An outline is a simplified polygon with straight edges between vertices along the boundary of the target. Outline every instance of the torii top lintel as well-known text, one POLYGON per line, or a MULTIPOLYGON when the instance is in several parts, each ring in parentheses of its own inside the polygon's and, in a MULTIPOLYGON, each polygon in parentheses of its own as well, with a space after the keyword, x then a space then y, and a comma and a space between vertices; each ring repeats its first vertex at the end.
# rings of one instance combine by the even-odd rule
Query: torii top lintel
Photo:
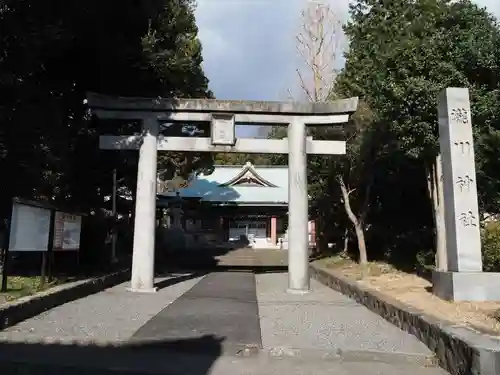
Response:
POLYGON ((326 102, 315 103, 283 101, 242 101, 207 99, 183 99, 165 98, 115 97, 92 93, 87 93, 87 104, 89 108, 110 111, 164 112, 169 112, 232 113, 251 114, 249 113, 270 114, 275 114, 299 116, 301 115, 310 116, 319 115, 317 116, 348 114, 354 113, 358 105, 358 98, 356 97, 326 102))

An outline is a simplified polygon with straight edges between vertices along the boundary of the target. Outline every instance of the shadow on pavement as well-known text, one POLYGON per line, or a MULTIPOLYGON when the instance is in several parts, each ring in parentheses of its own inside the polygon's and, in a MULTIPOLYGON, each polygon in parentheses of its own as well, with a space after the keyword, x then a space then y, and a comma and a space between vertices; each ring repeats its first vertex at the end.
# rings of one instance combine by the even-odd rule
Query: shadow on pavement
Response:
POLYGON ((288 267, 283 265, 272 266, 268 265, 223 265, 201 264, 187 264, 183 265, 170 266, 165 272, 158 273, 155 277, 167 276, 177 272, 180 273, 191 273, 187 275, 180 276, 159 282, 155 286, 161 289, 165 287, 173 285, 180 282, 199 277, 204 276, 212 272, 251 272, 255 274, 276 273, 280 273, 287 272, 288 267))
POLYGON ((281 250, 256 250, 241 247, 229 248, 214 247, 196 251, 173 251, 168 253, 164 253, 163 259, 157 263, 157 269, 159 272, 184 270, 189 271, 219 272, 230 271, 251 271, 255 273, 282 272, 287 271, 288 259, 288 252, 281 250))
MULTIPOLYGON (((207 272, 203 272, 199 271, 197 272, 193 272, 186 274, 181 275, 167 279, 157 282, 156 282, 154 286, 159 290, 163 289, 176 284, 203 276, 207 274, 207 272)), ((155 276, 156 278, 164 276, 168 276, 172 274, 169 273, 160 273, 155 276)))
POLYGON ((71 345, 40 343, 0 343, 0 374, 5 375, 23 374, 44 375, 60 374, 127 375, 165 374, 174 375, 203 375, 210 374, 213 366, 222 353, 222 343, 224 339, 210 335, 199 337, 200 338, 172 340, 148 344, 144 343, 124 344, 117 346, 81 345, 75 344, 71 345))
POLYGON ((276 273, 280 273, 287 272, 288 267, 283 265, 277 265, 273 266, 267 265, 218 265, 212 268, 206 269, 207 272, 251 272, 255 274, 276 273))

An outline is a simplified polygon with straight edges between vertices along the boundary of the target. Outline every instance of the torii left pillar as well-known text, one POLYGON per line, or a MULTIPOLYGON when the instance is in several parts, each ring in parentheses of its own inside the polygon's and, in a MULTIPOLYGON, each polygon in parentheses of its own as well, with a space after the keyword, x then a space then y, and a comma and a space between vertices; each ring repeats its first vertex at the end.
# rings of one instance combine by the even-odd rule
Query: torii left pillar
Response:
POLYGON ((133 246, 133 253, 131 283, 130 291, 146 293, 155 292, 154 279, 155 247, 155 225, 157 173, 157 154, 159 127, 157 119, 153 117, 142 119, 143 132, 142 143, 139 149, 139 154, 135 216, 133 246))

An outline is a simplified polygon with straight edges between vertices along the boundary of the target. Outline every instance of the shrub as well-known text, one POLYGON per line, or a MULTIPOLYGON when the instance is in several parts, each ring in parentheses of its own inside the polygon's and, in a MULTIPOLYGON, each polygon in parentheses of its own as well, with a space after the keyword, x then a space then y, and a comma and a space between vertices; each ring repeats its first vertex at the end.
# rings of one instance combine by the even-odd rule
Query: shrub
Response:
POLYGON ((490 272, 496 272, 500 271, 500 222, 494 222, 492 223, 487 223, 481 232, 482 245, 483 265, 483 270, 490 272))

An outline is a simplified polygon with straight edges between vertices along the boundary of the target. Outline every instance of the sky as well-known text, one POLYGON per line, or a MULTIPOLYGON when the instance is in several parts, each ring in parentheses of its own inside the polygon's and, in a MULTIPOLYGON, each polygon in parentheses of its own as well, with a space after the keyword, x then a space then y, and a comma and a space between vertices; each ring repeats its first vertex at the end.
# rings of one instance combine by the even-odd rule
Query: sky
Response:
MULTIPOLYGON (((295 36, 299 29, 299 19, 301 11, 308 0, 197 0, 196 18, 199 29, 199 36, 203 46, 204 70, 210 81, 210 88, 218 99, 253 100, 288 100, 287 90, 298 84, 295 69, 297 65, 297 53, 295 47, 295 36)), ((500 19, 500 0, 474 0, 481 6, 485 6, 500 19)), ((341 17, 347 18, 348 0, 330 1, 341 17)))

